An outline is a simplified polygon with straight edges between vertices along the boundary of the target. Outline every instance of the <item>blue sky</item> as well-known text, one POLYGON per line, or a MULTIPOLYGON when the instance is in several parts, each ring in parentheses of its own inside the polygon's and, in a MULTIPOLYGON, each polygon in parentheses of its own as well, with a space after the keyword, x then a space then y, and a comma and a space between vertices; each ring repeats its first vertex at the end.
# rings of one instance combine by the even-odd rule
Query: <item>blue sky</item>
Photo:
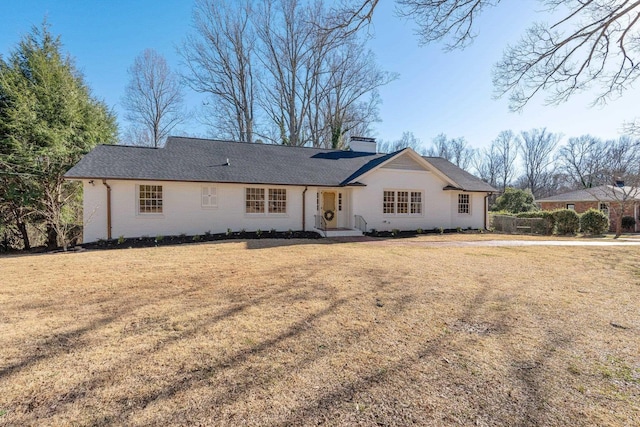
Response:
MULTIPOLYGON (((509 113, 506 100, 492 100, 491 69, 509 42, 515 43, 531 21, 542 20, 545 16, 535 13, 540 4, 533 0, 504 1, 498 8, 488 10, 478 24, 478 37, 470 47, 462 51, 444 52, 440 44, 421 48, 413 32, 413 23, 393 16, 393 1, 382 0, 374 16, 369 45, 383 68, 400 74, 400 78, 379 91, 383 102, 380 112, 382 122, 375 124, 376 137, 386 140, 398 139, 404 131, 412 131, 427 147, 437 134, 444 133, 451 137, 465 137, 474 148, 485 147, 501 130, 512 129, 516 132, 542 126, 566 136, 577 136, 588 133, 604 138, 618 138, 623 123, 638 116, 637 100, 640 93, 637 89, 627 91, 622 98, 610 102, 604 107, 589 107, 594 95, 585 94, 557 107, 544 106, 542 97, 533 100, 522 113, 509 113)), ((124 115, 120 104, 128 78, 126 70, 144 48, 153 48, 165 56, 172 67, 178 68, 181 60, 177 52, 186 34, 190 31, 192 2, 185 0, 48 0, 21 0, 5 4, 0 19, 0 54, 7 55, 32 25, 39 25, 46 15, 54 34, 61 35, 65 50, 73 56, 93 94, 111 106, 120 118, 124 115)), ((186 129, 190 134, 205 136, 206 130, 193 125, 186 129)), ((192 108, 198 104, 201 98, 192 93, 188 98, 192 108)))

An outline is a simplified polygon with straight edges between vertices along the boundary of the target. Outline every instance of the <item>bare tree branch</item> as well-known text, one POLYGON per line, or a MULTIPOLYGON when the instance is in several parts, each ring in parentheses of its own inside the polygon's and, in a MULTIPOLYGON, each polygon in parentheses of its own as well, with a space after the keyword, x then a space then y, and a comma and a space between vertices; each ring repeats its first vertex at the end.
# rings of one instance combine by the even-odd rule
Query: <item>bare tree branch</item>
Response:
POLYGON ((127 111, 126 119, 144 129, 149 135, 153 146, 158 147, 176 126, 184 120, 182 112, 183 95, 182 88, 176 76, 172 73, 163 57, 152 49, 146 49, 135 59, 134 63, 128 70, 130 78, 122 103, 127 111))
POLYGON ((257 88, 255 72, 256 60, 256 38, 252 20, 254 11, 251 1, 229 1, 197 0, 194 8, 193 23, 195 33, 189 36, 183 45, 182 54, 189 72, 184 77, 188 85, 197 92, 209 94, 211 99, 204 105, 206 113, 205 123, 211 126, 217 136, 239 141, 253 142, 255 129, 257 88))

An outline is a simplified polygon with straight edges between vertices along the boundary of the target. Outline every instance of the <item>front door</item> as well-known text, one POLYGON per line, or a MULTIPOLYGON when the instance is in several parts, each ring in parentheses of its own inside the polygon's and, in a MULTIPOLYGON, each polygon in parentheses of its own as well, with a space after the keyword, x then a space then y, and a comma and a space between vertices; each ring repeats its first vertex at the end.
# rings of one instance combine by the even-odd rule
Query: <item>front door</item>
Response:
POLYGON ((323 192, 322 205, 322 215, 326 222, 328 228, 337 228, 337 221, 336 198, 336 192, 323 192))

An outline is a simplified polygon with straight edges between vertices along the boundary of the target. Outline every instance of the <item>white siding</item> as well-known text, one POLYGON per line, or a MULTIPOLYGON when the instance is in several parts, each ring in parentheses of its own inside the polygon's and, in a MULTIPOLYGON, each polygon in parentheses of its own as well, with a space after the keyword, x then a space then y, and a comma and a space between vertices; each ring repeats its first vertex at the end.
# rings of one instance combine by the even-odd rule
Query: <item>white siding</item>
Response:
POLYGON ((353 188, 352 193, 353 214, 362 216, 367 223, 368 229, 374 229, 384 231, 395 229, 404 230, 413 230, 420 228, 427 230, 441 227, 446 229, 461 227, 484 228, 484 199, 485 193, 469 193, 471 202, 471 214, 457 214, 458 191, 442 191, 447 184, 433 173, 426 171, 398 170, 379 168, 359 181, 367 186, 353 188), (387 215, 383 214, 383 194, 384 190, 394 190, 423 191, 423 214, 419 216, 387 215))
POLYGON ((413 170, 422 171, 426 168, 415 160, 408 155, 402 155, 385 164, 382 168, 389 169, 413 170))
MULTIPOLYGON (((274 229, 281 231, 302 229, 302 196, 305 186, 270 186, 227 184, 107 180, 112 189, 112 239, 121 236, 130 237, 185 234, 189 235, 224 232, 229 228, 234 231, 245 230, 249 231, 274 229), (287 213, 280 215, 245 214, 245 191, 246 187, 287 188, 287 213), (163 213, 143 215, 137 214, 137 188, 138 184, 155 184, 163 186, 163 213), (202 186, 216 185, 217 207, 202 207, 202 186)), ((484 227, 484 193, 470 193, 470 214, 457 214, 458 192, 441 190, 447 183, 431 172, 380 168, 363 177, 360 181, 367 186, 335 189, 343 194, 343 211, 338 213, 339 226, 354 227, 354 215, 361 215, 367 222, 368 229, 387 230, 397 229, 404 230, 466 227, 479 228, 484 227), (384 190, 403 191, 421 191, 423 198, 423 214, 418 216, 384 215, 382 210, 384 190)), ((97 178, 92 185, 88 180, 83 181, 84 197, 84 241, 89 242, 107 238, 106 200, 106 187, 97 178)), ((315 224, 316 206, 316 193, 323 188, 307 187, 306 196, 305 230, 313 230, 315 224)))
MULTIPOLYGON (((200 183, 106 180, 112 189, 112 239, 121 236, 130 237, 185 234, 189 235, 202 234, 208 231, 215 233, 225 232, 229 228, 236 232, 243 229, 249 231, 274 229, 281 231, 302 229, 302 193, 305 187, 228 184, 215 184, 217 188, 217 208, 202 207, 202 186, 213 184, 200 183), (287 188, 287 214, 245 214, 245 191, 245 187, 280 188, 287 188), (137 188, 138 184, 155 184, 163 186, 163 214, 137 214, 137 188)), ((107 238, 106 201, 106 188, 100 180, 94 180, 94 185, 84 181, 84 241, 89 242, 107 238)), ((315 206, 315 192, 308 190, 307 195, 307 230, 312 229, 315 206)))

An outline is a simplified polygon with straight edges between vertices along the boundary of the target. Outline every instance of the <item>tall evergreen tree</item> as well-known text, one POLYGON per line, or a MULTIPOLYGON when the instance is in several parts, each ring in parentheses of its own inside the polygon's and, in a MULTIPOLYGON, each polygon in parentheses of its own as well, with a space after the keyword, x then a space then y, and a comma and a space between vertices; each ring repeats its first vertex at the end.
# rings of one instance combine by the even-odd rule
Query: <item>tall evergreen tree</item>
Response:
POLYGON ((116 118, 103 102, 93 98, 89 89, 69 56, 62 55, 60 37, 51 34, 48 23, 44 22, 40 27, 35 27, 19 43, 6 60, 0 60, 0 162, 2 169, 0 191, 0 202, 12 212, 18 228, 22 233, 25 249, 30 246, 24 225, 29 221, 44 222, 48 247, 57 247, 59 237, 64 242, 66 227, 78 213, 79 186, 63 180, 63 174, 97 143, 115 143, 117 139, 117 129, 116 118))

